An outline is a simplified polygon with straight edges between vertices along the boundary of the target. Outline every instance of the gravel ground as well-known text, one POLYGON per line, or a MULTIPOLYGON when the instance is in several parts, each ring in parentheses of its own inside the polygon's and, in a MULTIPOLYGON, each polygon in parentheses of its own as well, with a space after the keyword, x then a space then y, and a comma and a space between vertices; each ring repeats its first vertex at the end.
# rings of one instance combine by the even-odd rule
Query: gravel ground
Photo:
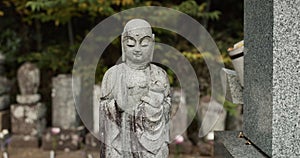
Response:
MULTIPOLYGON (((50 158, 50 153, 49 151, 45 151, 41 149, 31 148, 25 149, 17 148, 13 149, 8 149, 8 158, 50 158)), ((85 151, 81 150, 77 151, 67 152, 62 151, 58 151, 55 158, 87 158, 87 154, 91 154, 93 158, 98 158, 100 157, 98 152, 89 152, 85 153, 85 151)), ((180 155, 176 156, 174 155, 170 155, 169 158, 209 158, 211 157, 206 157, 194 155, 180 155)), ((0 157, 3 158, 3 154, 2 152, 0 157)))

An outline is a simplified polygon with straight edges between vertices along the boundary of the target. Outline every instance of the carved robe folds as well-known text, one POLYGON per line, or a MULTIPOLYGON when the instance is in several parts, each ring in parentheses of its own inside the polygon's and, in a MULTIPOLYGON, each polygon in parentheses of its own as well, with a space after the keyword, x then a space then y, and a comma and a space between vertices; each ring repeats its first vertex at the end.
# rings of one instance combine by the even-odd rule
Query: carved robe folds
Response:
POLYGON ((142 69, 133 69, 123 63, 115 66, 109 69, 104 76, 102 84, 102 91, 100 103, 100 133, 104 144, 101 150, 101 157, 124 157, 128 158, 132 157, 137 158, 162 158, 167 157, 168 153, 169 131, 169 118, 171 105, 170 101, 169 90, 170 88, 167 76, 164 70, 157 66, 152 64, 142 69))

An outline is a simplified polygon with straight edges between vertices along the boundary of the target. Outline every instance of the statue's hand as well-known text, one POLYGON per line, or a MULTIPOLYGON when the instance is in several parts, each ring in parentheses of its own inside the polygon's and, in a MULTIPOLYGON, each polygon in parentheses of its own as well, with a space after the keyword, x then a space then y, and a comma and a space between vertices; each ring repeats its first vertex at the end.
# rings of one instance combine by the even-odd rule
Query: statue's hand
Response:
POLYGON ((141 97, 141 100, 149 104, 154 107, 159 107, 163 101, 164 97, 165 96, 161 93, 150 91, 149 92, 147 96, 145 96, 141 97))

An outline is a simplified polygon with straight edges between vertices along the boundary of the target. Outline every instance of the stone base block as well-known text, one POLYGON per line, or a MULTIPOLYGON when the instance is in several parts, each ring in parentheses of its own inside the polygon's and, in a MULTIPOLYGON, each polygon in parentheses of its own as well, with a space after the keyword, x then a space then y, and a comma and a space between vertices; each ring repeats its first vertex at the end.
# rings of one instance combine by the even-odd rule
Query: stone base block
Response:
POLYGON ((239 138, 239 131, 222 131, 218 132, 213 132, 215 133, 214 152, 214 157, 217 158, 225 158, 223 157, 230 158, 236 157, 249 158, 264 158, 268 157, 266 154, 261 152, 262 151, 252 144, 248 144, 246 139, 244 138, 239 138))
POLYGON ((10 110, 8 109, 9 110, 4 110, 0 111, 0 131, 4 130, 2 129, 8 129, 8 131, 11 127, 10 114, 10 110))
POLYGON ((83 138, 83 130, 60 130, 59 132, 55 132, 50 129, 52 128, 48 128, 42 138, 42 149, 47 150, 77 150, 79 149, 81 144, 82 144, 83 138))
POLYGON ((11 113, 12 133, 15 134, 19 134, 35 136, 41 136, 46 126, 46 120, 45 116, 46 112, 46 107, 45 105, 41 103, 36 103, 38 104, 28 105, 23 105, 17 104, 11 105, 11 113))
POLYGON ((90 133, 88 133, 85 137, 85 146, 86 150, 91 151, 99 151, 101 146, 101 142, 95 137, 90 133))
POLYGON ((38 137, 31 136, 27 135, 12 135, 11 140, 9 144, 9 148, 38 148, 39 146, 39 141, 38 137))
POLYGON ((41 96, 40 94, 28 94, 26 95, 17 95, 16 99, 19 104, 34 104, 38 102, 39 100, 40 102, 41 96))

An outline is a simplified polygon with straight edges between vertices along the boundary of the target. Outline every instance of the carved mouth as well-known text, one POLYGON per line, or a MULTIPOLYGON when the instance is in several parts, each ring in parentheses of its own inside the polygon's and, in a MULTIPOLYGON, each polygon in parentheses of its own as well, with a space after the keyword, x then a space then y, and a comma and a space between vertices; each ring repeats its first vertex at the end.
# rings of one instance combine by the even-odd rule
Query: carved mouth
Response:
POLYGON ((138 57, 142 56, 141 52, 140 54, 135 53, 137 54, 132 54, 136 57, 138 57))

